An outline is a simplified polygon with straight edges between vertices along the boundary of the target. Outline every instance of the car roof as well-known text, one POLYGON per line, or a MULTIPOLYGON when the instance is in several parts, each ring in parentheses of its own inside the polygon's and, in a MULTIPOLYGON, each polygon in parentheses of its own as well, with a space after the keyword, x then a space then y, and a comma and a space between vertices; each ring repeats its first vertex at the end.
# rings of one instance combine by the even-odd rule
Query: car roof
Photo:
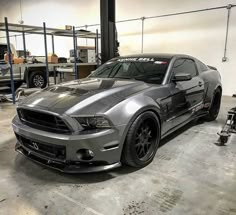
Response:
POLYGON ((170 59, 174 57, 191 57, 191 56, 183 54, 179 54, 163 53, 146 53, 144 54, 136 54, 121 56, 118 58, 129 58, 134 57, 134 58, 136 57, 143 58, 141 57, 146 58, 165 58, 170 59))

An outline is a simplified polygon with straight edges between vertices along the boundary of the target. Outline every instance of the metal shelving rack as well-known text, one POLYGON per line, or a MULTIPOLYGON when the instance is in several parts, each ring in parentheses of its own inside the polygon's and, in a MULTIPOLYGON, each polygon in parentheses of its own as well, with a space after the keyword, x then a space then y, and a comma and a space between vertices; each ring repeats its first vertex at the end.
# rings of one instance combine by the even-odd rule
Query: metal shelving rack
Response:
MULTIPOLYGON (((26 60, 26 44, 25 35, 28 34, 34 34, 43 35, 44 37, 44 45, 46 62, 45 64, 46 68, 47 82, 49 86, 49 68, 47 48, 47 35, 50 35, 52 38, 52 49, 53 55, 55 51, 54 47, 54 37, 56 36, 65 37, 69 37, 73 38, 74 60, 74 75, 75 79, 78 79, 78 73, 79 75, 78 67, 79 63, 75 62, 77 61, 77 54, 76 50, 78 45, 77 40, 77 38, 92 39, 94 39, 95 45, 96 60, 96 64, 99 65, 98 54, 98 43, 100 36, 101 35, 97 33, 99 32, 94 33, 89 31, 83 30, 75 30, 75 27, 73 26, 72 30, 68 30, 53 28, 48 28, 47 29, 45 21, 42 26, 36 26, 16 24, 12 23, 8 23, 8 21, 7 17, 5 17, 4 22, 0 24, 0 31, 5 31, 6 33, 6 37, 8 49, 9 57, 10 70, 11 84, 11 88, 13 104, 15 104, 15 96, 14 81, 12 61, 11 57, 12 55, 10 47, 10 37, 9 32, 19 33, 21 34, 23 39, 24 57, 26 60)), ((54 73, 54 83, 55 81, 55 71, 54 73)), ((67 63, 63 64, 67 66, 67 63)))

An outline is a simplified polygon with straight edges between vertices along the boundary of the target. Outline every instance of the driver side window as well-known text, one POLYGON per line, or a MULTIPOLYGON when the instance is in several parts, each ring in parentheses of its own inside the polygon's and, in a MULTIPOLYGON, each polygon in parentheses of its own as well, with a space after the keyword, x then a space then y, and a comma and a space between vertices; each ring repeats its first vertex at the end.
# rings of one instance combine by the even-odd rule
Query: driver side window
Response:
POLYGON ((172 70, 172 74, 173 76, 180 73, 184 73, 189 74, 193 77, 197 76, 198 74, 195 63, 193 60, 185 58, 181 58, 183 59, 177 59, 174 64, 172 70))

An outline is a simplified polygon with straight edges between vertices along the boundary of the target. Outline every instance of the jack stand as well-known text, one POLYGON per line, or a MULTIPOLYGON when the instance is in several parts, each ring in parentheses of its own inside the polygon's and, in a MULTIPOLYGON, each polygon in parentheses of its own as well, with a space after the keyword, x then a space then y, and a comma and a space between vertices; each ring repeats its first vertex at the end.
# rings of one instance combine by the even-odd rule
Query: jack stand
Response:
POLYGON ((219 135, 219 138, 216 144, 216 145, 221 146, 225 146, 228 141, 228 140, 231 135, 226 131, 221 131, 220 133, 216 133, 219 135))
POLYGON ((216 144, 220 146, 225 146, 228 141, 229 137, 231 136, 230 133, 236 133, 236 106, 228 111, 227 119, 225 124, 223 128, 220 133, 216 133, 220 136, 216 144))

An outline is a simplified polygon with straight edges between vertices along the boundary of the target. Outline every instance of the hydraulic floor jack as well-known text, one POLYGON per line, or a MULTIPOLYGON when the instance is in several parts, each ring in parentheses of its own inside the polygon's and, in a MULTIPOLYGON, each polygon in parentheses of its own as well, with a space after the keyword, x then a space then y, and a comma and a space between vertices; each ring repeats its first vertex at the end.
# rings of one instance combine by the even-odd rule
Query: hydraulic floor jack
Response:
POLYGON ((231 135, 231 133, 236 133, 236 107, 233 108, 228 111, 227 118, 226 122, 223 128, 219 134, 218 132, 219 138, 217 144, 217 145, 221 146, 225 145, 228 141, 228 140, 231 135))

